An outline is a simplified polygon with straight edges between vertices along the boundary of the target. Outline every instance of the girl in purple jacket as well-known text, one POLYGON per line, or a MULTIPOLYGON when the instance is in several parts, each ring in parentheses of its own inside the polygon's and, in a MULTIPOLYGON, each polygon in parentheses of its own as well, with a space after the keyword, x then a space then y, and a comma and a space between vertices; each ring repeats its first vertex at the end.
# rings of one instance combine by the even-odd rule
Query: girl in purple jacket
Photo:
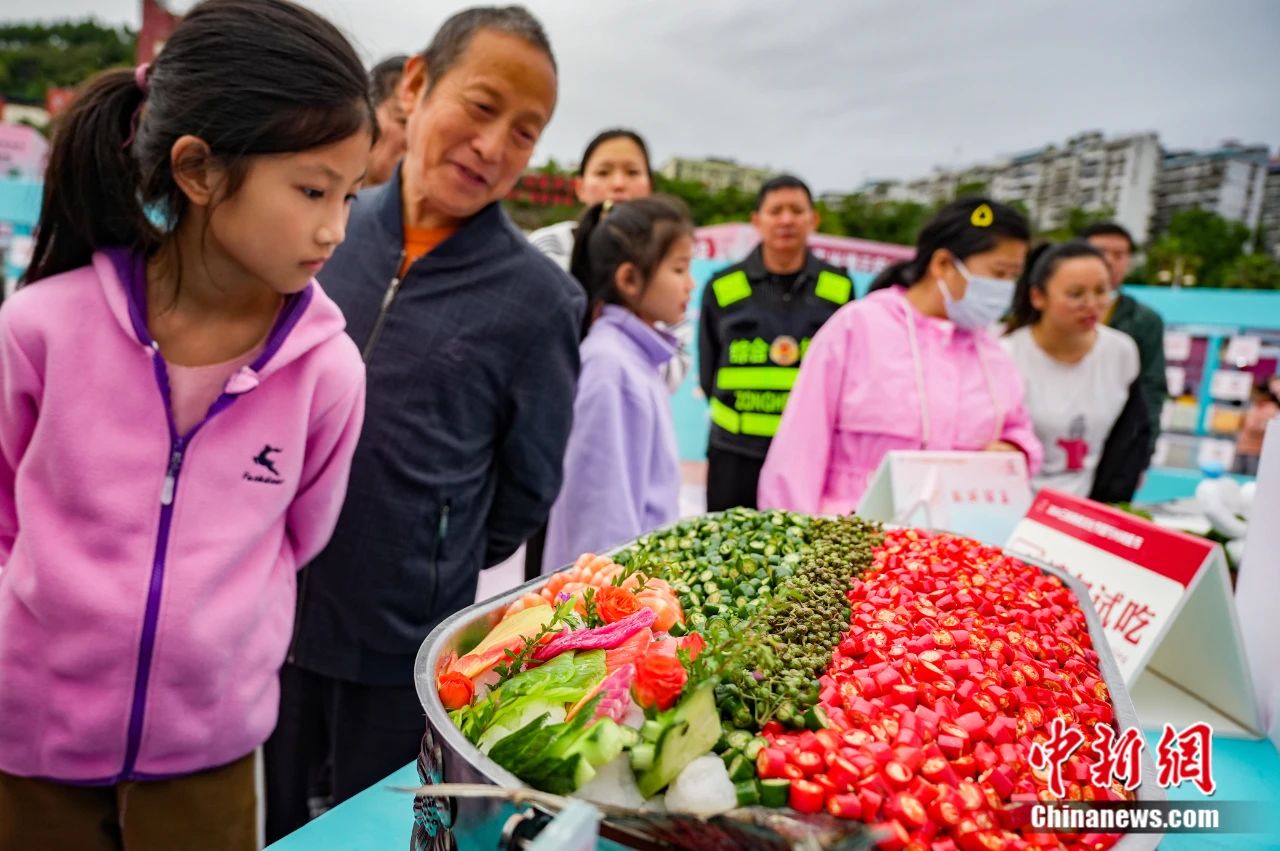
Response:
POLYGON ((88 83, 63 119, 53 143, 33 260, 23 287, 0 308, 0 848, 153 849, 252 849, 256 844, 253 754, 277 721, 278 677, 293 626, 296 569, 321 549, 337 520, 363 412, 363 368, 337 308, 311 280, 343 236, 350 203, 365 171, 376 123, 361 61, 338 30, 315 14, 283 0, 208 0, 189 12, 152 65, 106 72, 88 83))
POLYGON ((582 345, 581 373, 573 413, 573 426, 566 452, 562 490, 550 514, 543 565, 544 573, 566 565, 585 552, 601 552, 678 518, 680 468, 669 396, 661 369, 679 351, 677 339, 654 323, 676 324, 684 318, 693 286, 690 270, 694 248, 692 224, 681 201, 662 195, 615 204, 598 204, 587 211, 579 225, 570 269, 587 290, 589 331, 582 345))

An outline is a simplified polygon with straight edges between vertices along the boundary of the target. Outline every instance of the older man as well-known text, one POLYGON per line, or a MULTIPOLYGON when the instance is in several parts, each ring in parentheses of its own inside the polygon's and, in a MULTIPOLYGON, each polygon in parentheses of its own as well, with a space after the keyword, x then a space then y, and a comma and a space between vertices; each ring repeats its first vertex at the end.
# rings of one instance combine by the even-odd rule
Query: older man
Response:
POLYGON ((526 166, 557 101, 557 69, 542 25, 521 7, 467 9, 447 20, 424 53, 407 60, 399 93, 406 116, 406 154, 390 181, 355 200, 346 237, 320 278, 346 315, 349 332, 364 353, 368 380, 366 425, 356 452, 347 499, 330 546, 299 575, 298 611, 293 644, 283 673, 280 726, 267 746, 268 839, 276 839, 307 820, 307 780, 330 758, 334 799, 340 802, 414 759, 423 733, 423 714, 414 689, 413 658, 430 630, 444 618, 473 602, 479 570, 507 558, 544 521, 559 488, 578 369, 578 331, 585 306, 581 288, 527 242, 498 205, 526 166))

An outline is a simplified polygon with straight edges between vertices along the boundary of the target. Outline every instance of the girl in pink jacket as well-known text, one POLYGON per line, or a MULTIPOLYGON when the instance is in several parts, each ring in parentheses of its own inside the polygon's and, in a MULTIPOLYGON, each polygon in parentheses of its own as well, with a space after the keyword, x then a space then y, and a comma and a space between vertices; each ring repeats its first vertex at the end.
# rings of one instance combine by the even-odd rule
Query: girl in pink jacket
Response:
POLYGON ((375 126, 363 64, 343 36, 323 18, 283 0, 207 0, 187 14, 152 65, 103 73, 83 89, 55 135, 31 269, 22 288, 0 309, 0 848, 254 848, 256 837, 252 754, 275 726, 280 669, 293 627, 296 569, 322 549, 337 519, 363 412, 363 367, 339 311, 311 279, 343 237, 350 202, 363 176, 375 126))
POLYGON ((1030 231, 1025 219, 1010 207, 984 199, 963 199, 946 206, 921 230, 914 259, 887 268, 873 285, 871 294, 839 310, 813 337, 767 457, 758 487, 760 507, 840 515, 855 510, 873 472, 889 450, 965 450, 1022 451, 1033 473, 1038 468, 1042 453, 1023 404, 1023 388, 1016 366, 988 329, 1008 311, 1027 254, 1030 231))

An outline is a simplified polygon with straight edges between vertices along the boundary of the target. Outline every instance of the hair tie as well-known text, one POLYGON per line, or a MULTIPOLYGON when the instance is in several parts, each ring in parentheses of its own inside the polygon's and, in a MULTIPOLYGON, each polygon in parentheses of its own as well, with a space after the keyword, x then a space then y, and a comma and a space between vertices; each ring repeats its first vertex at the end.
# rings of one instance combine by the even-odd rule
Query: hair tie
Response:
POLYGON ((139 127, 142 110, 149 93, 149 85, 148 76, 151 65, 150 63, 142 63, 135 68, 133 77, 137 88, 142 92, 143 98, 132 114, 130 122, 130 133, 122 145, 122 149, 128 149, 133 142, 139 127))
POLYGON ((150 63, 142 63, 135 68, 134 73, 134 79, 137 86, 142 92, 145 98, 149 93, 149 86, 148 75, 151 65, 150 63))
POLYGON ((994 212, 988 204, 984 203, 976 207, 971 214, 970 221, 973 226, 983 228, 989 227, 994 222, 994 212))

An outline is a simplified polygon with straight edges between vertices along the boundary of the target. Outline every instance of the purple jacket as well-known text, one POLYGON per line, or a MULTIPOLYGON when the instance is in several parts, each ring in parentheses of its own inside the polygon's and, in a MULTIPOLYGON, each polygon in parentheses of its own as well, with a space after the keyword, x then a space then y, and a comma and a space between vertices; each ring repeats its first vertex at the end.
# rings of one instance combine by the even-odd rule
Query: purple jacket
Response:
POLYGON ((232 376, 203 422, 178 436, 167 409, 167 370, 146 329, 144 268, 140 258, 120 252, 98 252, 89 265, 22 288, 0 308, 0 772, 94 785, 181 775, 228 763, 254 750, 273 730, 278 710, 278 677, 294 619, 296 569, 318 552, 333 533, 363 415, 364 369, 338 308, 314 283, 287 301, 258 358, 232 376))
POLYGON ((548 522, 543 571, 550 572, 572 562, 583 552, 601 552, 678 519, 680 466, 668 392, 660 368, 676 354, 678 345, 674 337, 651 327, 624 308, 608 304, 582 344, 582 367, 574 407, 573 425, 564 462, 564 482, 548 522))

